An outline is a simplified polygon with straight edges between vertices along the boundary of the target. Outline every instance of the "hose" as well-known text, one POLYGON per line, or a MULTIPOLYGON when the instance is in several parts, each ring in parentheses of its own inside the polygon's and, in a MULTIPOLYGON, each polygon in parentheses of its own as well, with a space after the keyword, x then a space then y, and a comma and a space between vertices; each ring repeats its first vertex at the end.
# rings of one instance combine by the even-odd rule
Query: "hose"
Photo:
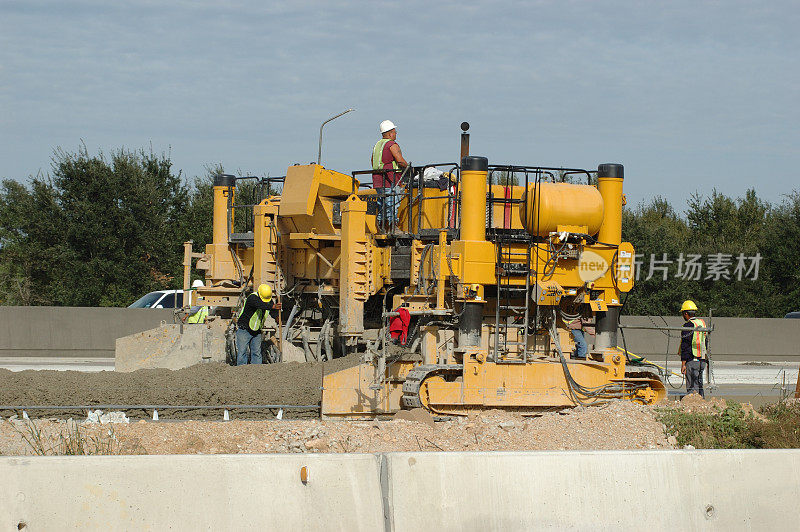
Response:
POLYGON ((650 361, 644 357, 640 356, 628 351, 622 347, 616 346, 616 348, 622 351, 630 361, 632 365, 652 366, 662 370, 665 376, 672 375, 676 376, 681 377, 681 375, 671 371, 664 367, 650 361), (631 361, 630 357, 635 357, 635 359, 631 361))
POLYGON ((329 318, 323 324, 319 332, 319 334, 316 349, 316 355, 317 361, 329 360, 332 359, 331 350, 328 345, 327 338, 328 340, 328 333, 331 323, 329 318), (323 354, 323 347, 324 349, 324 357, 323 354))
POLYGON ((325 328, 328 322, 325 322, 319 332, 317 342, 314 348, 314 355, 315 361, 323 361, 322 343, 323 345, 322 338, 325 332, 325 328))
POLYGON ((288 334, 295 317, 299 311, 300 307, 299 303, 296 303, 292 308, 284 328, 282 332, 282 341, 286 341, 288 338, 288 334))
POLYGON ((634 395, 636 391, 649 387, 644 383, 630 385, 611 383, 595 387, 589 387, 581 385, 572 377, 562 351, 556 327, 556 314, 554 309, 553 314, 553 319, 550 325, 550 334, 558 353, 567 384, 568 390, 573 401, 582 406, 587 406, 592 405, 604 400, 626 398, 634 395), (589 399, 589 401, 585 401, 578 396, 582 396, 589 399))
POLYGON ((417 285, 415 289, 415 294, 420 294, 420 288, 422 285, 423 291, 423 295, 428 295, 427 278, 423 278, 423 269, 427 254, 430 249, 433 245, 431 242, 430 244, 426 244, 421 253, 418 268, 418 279, 417 285))
POLYGON ((309 346, 308 339, 308 331, 307 327, 303 327, 301 334, 301 338, 304 351, 305 358, 307 362, 312 362, 314 356, 309 346))

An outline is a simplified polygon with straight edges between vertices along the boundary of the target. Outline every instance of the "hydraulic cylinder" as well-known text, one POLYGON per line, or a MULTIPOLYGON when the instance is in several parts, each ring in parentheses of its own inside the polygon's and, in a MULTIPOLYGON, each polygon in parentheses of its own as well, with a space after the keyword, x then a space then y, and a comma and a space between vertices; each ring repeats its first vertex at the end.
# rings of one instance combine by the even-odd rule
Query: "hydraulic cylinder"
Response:
MULTIPOLYGON (((214 245, 223 245, 227 246, 229 238, 228 201, 229 193, 231 196, 231 204, 233 201, 233 195, 235 188, 235 176, 226 174, 218 174, 214 176, 213 189, 213 211, 212 234, 212 241, 214 245)), ((230 225, 232 226, 233 222, 233 214, 231 213, 230 225)))

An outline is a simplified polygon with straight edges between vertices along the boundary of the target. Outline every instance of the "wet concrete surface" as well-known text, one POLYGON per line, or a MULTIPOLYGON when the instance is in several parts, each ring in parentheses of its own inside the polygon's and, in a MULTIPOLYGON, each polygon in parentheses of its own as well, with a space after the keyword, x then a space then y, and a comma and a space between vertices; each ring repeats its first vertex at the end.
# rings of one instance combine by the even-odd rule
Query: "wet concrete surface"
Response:
MULTIPOLYGON (((708 397, 720 397, 741 402, 751 402, 755 407, 765 403, 778 401, 783 397, 794 395, 800 367, 800 359, 785 361, 758 362, 737 360, 718 360, 714 362, 712 382, 704 384, 708 397)), ((83 358, 65 357, 57 358, 27 357, 0 358, 0 369, 5 369, 15 372, 30 370, 45 370, 91 372, 114 371, 114 358, 83 358)), ((670 360, 668 367, 672 374, 666 387, 671 398, 677 398, 685 394, 685 384, 680 375, 680 363, 676 360, 670 360)), ((660 365, 664 365, 664 360, 650 359, 660 365)))

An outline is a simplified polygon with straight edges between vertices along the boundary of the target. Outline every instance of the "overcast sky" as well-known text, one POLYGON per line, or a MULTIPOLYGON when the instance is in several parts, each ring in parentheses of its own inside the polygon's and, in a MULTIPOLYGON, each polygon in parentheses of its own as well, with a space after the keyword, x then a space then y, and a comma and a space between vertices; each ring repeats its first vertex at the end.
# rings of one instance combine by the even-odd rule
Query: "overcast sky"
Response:
POLYGON ((626 166, 626 191, 633 204, 662 194, 681 208, 691 192, 709 193, 713 188, 737 196, 749 187, 773 202, 800 185, 796 173, 800 165, 800 4, 796 2, 475 2, 423 1, 386 2, 142 1, 0 1, 0 177, 20 179, 49 169, 54 147, 75 151, 83 140, 90 152, 143 147, 170 153, 176 168, 191 179, 216 162, 233 172, 283 175, 288 164, 316 160, 319 123, 350 106, 358 110, 327 125, 322 164, 344 172, 367 168, 379 121, 388 118, 397 124, 399 142, 407 159, 415 163, 457 160, 461 121, 471 122, 472 153, 487 156, 490 162, 595 168, 599 162, 619 162, 626 166))

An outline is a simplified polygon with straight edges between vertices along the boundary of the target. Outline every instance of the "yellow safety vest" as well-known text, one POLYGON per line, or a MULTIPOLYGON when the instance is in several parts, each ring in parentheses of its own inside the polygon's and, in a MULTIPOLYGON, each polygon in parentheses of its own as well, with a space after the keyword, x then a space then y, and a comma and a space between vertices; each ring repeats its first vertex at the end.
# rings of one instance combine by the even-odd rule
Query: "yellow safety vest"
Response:
POLYGON ((198 311, 187 318, 186 323, 204 323, 209 313, 207 306, 202 306, 198 311))
MULTIPOLYGON (((256 309, 250 319, 248 323, 250 330, 255 331, 260 330, 263 320, 264 314, 264 310, 260 309, 256 309)), ((244 311, 246 304, 244 304, 237 317, 237 321, 244 311)))
MULTIPOLYGON (((380 138, 374 146, 372 158, 373 170, 384 170, 384 164, 382 158, 383 151, 385 144, 391 141, 391 139, 380 138)), ((396 170, 400 168, 397 163, 393 158, 392 163, 392 168, 396 170)))
MULTIPOLYGON (((702 359, 706 358, 706 342, 707 332, 694 330, 692 334, 691 343, 692 354, 694 358, 702 359)), ((705 328, 706 326, 705 321, 697 317, 690 320, 695 327, 700 327, 705 328)))

